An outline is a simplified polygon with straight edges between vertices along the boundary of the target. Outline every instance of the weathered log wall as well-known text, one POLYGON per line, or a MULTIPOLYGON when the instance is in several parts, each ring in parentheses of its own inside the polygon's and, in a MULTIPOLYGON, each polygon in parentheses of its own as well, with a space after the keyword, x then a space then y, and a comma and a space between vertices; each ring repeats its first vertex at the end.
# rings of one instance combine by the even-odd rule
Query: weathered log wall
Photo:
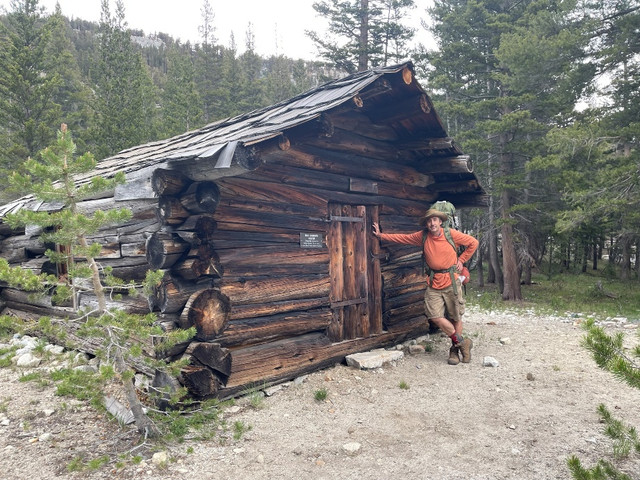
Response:
MULTIPOLYGON (((383 141, 367 139, 344 130, 345 118, 333 117, 332 133, 344 143, 361 146, 341 151, 328 151, 331 142, 323 137, 292 148, 288 142, 262 150, 260 166, 239 176, 221 177, 213 181, 190 178, 175 170, 155 170, 151 182, 155 198, 128 200, 125 206, 134 205, 134 218, 126 225, 91 236, 104 247, 98 263, 113 267, 115 275, 141 281, 149 268, 164 270, 164 277, 146 303, 133 299, 125 301, 131 311, 142 312, 147 308, 157 313, 166 329, 196 327, 196 338, 164 354, 170 358, 189 357, 192 366, 183 371, 180 379, 195 395, 229 397, 251 384, 274 382, 332 364, 352 352, 392 343, 405 336, 419 334, 427 328, 423 312, 424 279, 421 273, 421 257, 414 247, 383 245, 379 253, 383 283, 383 333, 334 345, 326 334, 333 320, 330 297, 329 254, 326 244, 331 202, 378 206, 381 226, 387 230, 410 231, 417 229, 416 220, 435 196, 426 192, 433 178, 408 166, 387 161, 398 154, 383 141), (323 248, 301 248, 300 232, 320 233, 325 240, 323 248)), ((43 269, 43 248, 36 235, 23 233, 5 238, 0 255, 28 268, 43 269)), ((13 309, 55 316, 56 310, 47 300, 33 303, 17 290, 4 288, 0 297, 13 309)), ((113 196, 84 204, 84 211, 120 207, 120 202, 113 196)), ((85 294, 83 304, 94 300, 85 294)), ((394 136, 388 129, 382 136, 394 136)))

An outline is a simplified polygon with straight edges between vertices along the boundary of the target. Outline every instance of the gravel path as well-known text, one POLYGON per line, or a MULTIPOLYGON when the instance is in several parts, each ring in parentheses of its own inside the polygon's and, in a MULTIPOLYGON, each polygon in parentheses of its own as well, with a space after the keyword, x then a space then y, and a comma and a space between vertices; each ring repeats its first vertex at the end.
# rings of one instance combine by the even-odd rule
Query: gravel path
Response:
MULTIPOLYGON (((640 429, 640 393, 598 368, 580 343, 583 334, 579 318, 469 312, 465 319, 466 334, 474 339, 473 362, 450 367, 446 362, 449 344, 440 334, 429 337, 432 352, 405 355, 404 359, 376 370, 358 370, 341 364, 287 384, 254 407, 245 397, 224 412, 226 422, 251 428, 236 441, 228 433, 219 438, 157 448, 156 462, 167 452, 166 462, 154 463, 147 449, 142 463, 118 468, 113 463, 96 471, 69 473, 66 466, 76 457, 92 458, 132 451, 136 437, 130 428, 122 429, 80 402, 54 396, 52 386, 40 387, 33 382, 18 382, 18 369, 0 368, 0 479, 88 478, 209 479, 383 479, 396 478, 530 480, 571 478, 565 460, 575 453, 586 466, 592 466, 601 458, 612 459, 612 443, 603 433, 596 407, 603 402, 616 417, 640 429), (482 366, 486 355, 499 361, 498 367, 482 366), (328 392, 324 402, 314 399, 319 390, 328 392)), ((616 462, 620 468, 639 479, 640 458, 616 462)), ((621 323, 611 322, 610 331, 625 331, 629 344, 637 343, 636 331, 621 323)))

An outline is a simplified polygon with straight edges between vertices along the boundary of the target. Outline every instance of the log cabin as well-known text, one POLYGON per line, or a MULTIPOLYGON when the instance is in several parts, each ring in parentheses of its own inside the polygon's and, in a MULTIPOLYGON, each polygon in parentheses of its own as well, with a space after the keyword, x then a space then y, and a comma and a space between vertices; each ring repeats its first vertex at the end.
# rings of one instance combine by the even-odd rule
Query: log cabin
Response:
MULTIPOLYGON (((286 101, 168 139, 130 148, 100 162, 92 175, 107 177, 124 171, 127 183, 80 205, 84 212, 126 206, 134 213, 130 222, 96 234, 90 241, 102 244, 100 265, 113 267, 114 274, 124 279, 143 279, 148 269, 162 269, 164 278, 149 299, 125 298, 122 305, 133 313, 155 312, 165 328, 197 328, 194 340, 176 347, 166 354, 169 359, 188 357, 190 363, 177 379, 195 397, 230 398, 253 386, 275 384, 343 361, 349 354, 386 346, 424 334, 429 327, 423 312, 424 281, 419 250, 400 245, 382 245, 371 233, 373 221, 388 231, 416 231, 420 217, 433 201, 448 200, 460 208, 486 205, 486 195, 473 172, 471 161, 448 135, 425 90, 417 82, 412 62, 365 71, 328 83, 286 101)), ((12 264, 37 271, 56 271, 48 262, 36 231, 12 229, 0 222, 0 254, 12 264)), ((0 304, 5 314, 55 316, 59 311, 47 298, 34 301, 26 293, 6 286, 0 290, 0 304)), ((0 218, 23 207, 38 210, 60 208, 38 202, 29 194, 0 208, 0 218)), ((92 302, 91 297, 82 295, 80 304, 92 302)), ((77 178, 78 184, 89 180, 88 176, 77 178)))

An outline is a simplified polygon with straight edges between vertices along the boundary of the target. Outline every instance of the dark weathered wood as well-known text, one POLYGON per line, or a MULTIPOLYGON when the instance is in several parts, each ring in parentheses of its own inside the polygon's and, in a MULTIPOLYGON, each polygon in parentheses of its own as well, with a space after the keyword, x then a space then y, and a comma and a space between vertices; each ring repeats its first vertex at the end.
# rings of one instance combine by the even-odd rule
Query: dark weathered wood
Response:
POLYGON ((246 304, 240 305, 232 304, 229 317, 231 321, 236 320, 260 317, 269 316, 296 311, 307 311, 321 307, 325 307, 329 305, 329 299, 325 296, 317 298, 309 298, 294 300, 279 301, 273 302, 268 299, 264 299, 261 303, 253 304, 246 304))
POLYGON ((424 151, 431 156, 442 156, 446 155, 456 148, 453 138, 448 137, 436 138, 425 137, 420 139, 412 138, 409 140, 397 142, 397 148, 401 151, 424 151))
POLYGON ((216 396, 222 399, 232 397, 242 391, 248 385, 256 384, 267 385, 295 377, 333 365, 344 360, 345 355, 393 345, 428 331, 425 327, 415 322, 395 324, 393 332, 385 332, 378 335, 336 343, 332 343, 324 334, 313 333, 283 340, 232 350, 232 373, 225 387, 221 387, 216 396), (257 357, 260 361, 256 362, 257 357))
POLYGON ((157 343, 155 353, 157 359, 165 359, 170 361, 179 359, 189 347, 193 343, 190 339, 189 341, 182 342, 171 346, 168 346, 161 341, 157 343))
POLYGON ((202 365, 208 367, 216 373, 225 383, 231 373, 231 368, 232 358, 228 349, 224 348, 218 343, 213 343, 193 342, 185 352, 202 365))
POLYGON ((150 303, 153 309, 165 314, 181 312, 192 294, 211 286, 210 282, 201 283, 197 283, 184 280, 177 278, 166 270, 160 284, 153 286, 153 293, 150 299, 150 303))
MULTIPOLYGON (((268 163, 296 166, 326 172, 395 183, 421 187, 425 187, 433 182, 433 178, 429 175, 420 173, 414 168, 354 154, 349 155, 346 162, 344 153, 328 151, 319 147, 301 145, 300 147, 283 152, 267 159, 268 163)), ((389 155, 397 155, 394 148, 390 147, 389 155)))
POLYGON ((184 191, 192 181, 189 179, 178 170, 155 169, 152 175, 151 181, 153 190, 158 196, 171 195, 177 195, 184 191))
POLYGON ((298 232, 280 232, 276 233, 258 232, 250 232, 227 230, 220 230, 215 233, 213 241, 217 252, 223 249, 249 247, 263 245, 268 246, 273 245, 294 244, 299 246, 300 237, 298 232))
POLYGON ((262 227, 267 231, 302 231, 323 232, 326 228, 326 220, 321 218, 307 218, 299 216, 294 216, 284 213, 275 213, 255 211, 250 211, 245 209, 225 206, 221 204, 216 213, 217 225, 219 229, 223 229, 246 231, 260 231, 259 228, 262 227), (237 224, 235 228, 231 224, 237 224))
POLYGON ((212 396, 216 394, 219 388, 221 382, 209 368, 205 366, 199 366, 189 365, 182 368, 180 374, 181 383, 183 383, 192 394, 203 397, 206 396, 212 396))
POLYGON ((205 289, 192 294, 185 306, 180 317, 180 324, 184 329, 194 325, 197 331, 196 339, 203 341, 207 341, 215 339, 227 326, 230 307, 229 298, 216 289, 205 289))
MULTIPOLYGON (((236 201, 245 200, 265 201, 277 204, 304 205, 313 205, 322 208, 326 208, 327 203, 325 198, 311 194, 303 188, 286 185, 281 183, 258 181, 241 178, 226 178, 219 181, 219 187, 224 196, 223 200, 232 199, 236 201)), ((271 171, 271 167, 267 169, 260 169, 261 172, 266 171, 271 171)))
POLYGON ((176 407, 171 402, 172 395, 178 392, 182 387, 182 386, 176 377, 162 370, 155 370, 152 381, 149 389, 152 394, 157 406, 163 410, 164 410, 176 407))
POLYGON ((379 221, 378 207, 374 207, 367 210, 365 229, 367 233, 367 250, 369 251, 367 273, 369 314, 370 334, 380 334, 383 328, 382 321, 382 302, 383 282, 381 274, 380 255, 380 241, 372 235, 372 224, 379 221))
POLYGON ((180 201, 184 208, 193 213, 214 213, 220 200, 220 192, 216 182, 194 182, 180 197, 180 201))
POLYGON ((329 259, 326 248, 308 249, 302 248, 298 245, 273 245, 230 249, 219 249, 219 256, 220 262, 224 267, 227 274, 235 268, 244 265, 248 265, 256 267, 273 265, 278 266, 289 265, 304 273, 306 265, 321 264, 327 264, 329 259))
POLYGON ((190 215, 189 211, 186 210, 178 198, 170 196, 162 196, 158 201, 158 205, 156 212, 158 219, 162 225, 169 225, 174 226, 182 224, 190 215))
POLYGON ((425 287, 423 284, 421 290, 417 289, 400 292, 395 292, 388 294, 385 290, 385 302, 384 300, 385 311, 387 311, 410 304, 419 304, 424 305, 424 297, 425 287))
POLYGON ((214 168, 210 158, 191 159, 187 161, 179 161, 174 164, 175 168, 180 170, 188 177, 194 181, 217 181, 222 178, 226 177, 239 176, 260 166, 263 160, 262 156, 256 155, 256 150, 252 147, 245 147, 241 145, 237 145, 228 168, 214 168))
POLYGON ((320 275, 298 275, 283 277, 246 279, 237 279, 223 278, 220 282, 220 291, 230 299, 234 305, 249 304, 255 304, 267 301, 271 302, 310 298, 329 297, 329 277, 320 275))
MULTIPOLYGON (((328 234, 328 246, 330 254, 330 273, 331 277, 330 288, 330 301, 335 302, 342 301, 345 284, 345 278, 343 264, 344 259, 343 244, 343 230, 340 222, 331 222, 328 234)), ((340 308, 334 309, 331 322, 327 330, 327 334, 330 340, 334 342, 338 342, 344 340, 344 309, 340 308)), ((330 206, 330 215, 334 216, 338 216, 342 214, 340 205, 336 204, 330 206)))
POLYGON ((271 341, 282 338, 289 338, 315 331, 325 331, 331 320, 331 311, 327 308, 303 312, 299 311, 269 316, 230 321, 224 332, 215 341, 225 346, 235 347, 271 341))
POLYGON ((446 173, 469 173, 473 172, 473 164, 469 155, 460 155, 454 157, 430 158, 422 163, 419 168, 419 170, 429 174, 446 173))
POLYGON ((414 284, 421 284, 424 286, 426 283, 426 278, 422 273, 421 267, 417 266, 403 266, 395 269, 386 271, 383 276, 386 291, 387 290, 414 284))
POLYGON ((149 237, 146 246, 146 258, 150 267, 156 269, 164 269, 172 266, 190 250, 190 244, 186 242, 177 234, 168 232, 156 232, 149 237))
POLYGON ((213 215, 209 214, 203 214, 199 215, 192 215, 183 222, 185 223, 173 228, 178 235, 182 235, 182 232, 192 232, 202 242, 207 242, 213 238, 217 228, 217 223, 213 215))
POLYGON ((406 320, 407 318, 419 316, 424 314, 424 292, 416 292, 409 293, 400 297, 395 297, 391 299, 385 299, 385 310, 383 313, 384 326, 392 325, 400 321, 406 320))
POLYGON ((349 131, 366 138, 370 138, 379 141, 389 141, 394 142, 398 140, 398 135, 396 131, 391 128, 388 124, 373 124, 368 117, 359 111, 350 110, 339 114, 326 114, 330 118, 335 128, 349 131))
POLYGON ((417 116, 429 114, 433 108, 430 100, 427 95, 423 93, 416 96, 406 98, 400 101, 391 102, 383 107, 377 107, 374 109, 369 109, 365 112, 371 119, 373 123, 392 123, 413 116, 417 116))
POLYGON ((185 279, 192 280, 196 280, 203 277, 223 277, 224 269, 219 258, 215 252, 205 252, 201 245, 195 252, 203 252, 201 255, 193 256, 189 256, 185 259, 180 261, 173 266, 172 271, 185 279))
POLYGON ((184 257, 172 267, 172 272, 179 275, 183 278, 190 280, 196 280, 201 277, 210 276, 222 277, 223 273, 223 268, 212 243, 207 241, 203 243, 198 241, 197 244, 192 244, 192 247, 185 257, 184 257))
POLYGON ((114 229, 110 227, 110 230, 114 230, 121 238, 127 235, 144 234, 146 239, 150 234, 159 230, 162 227, 155 216, 145 220, 130 220, 118 226, 114 229))

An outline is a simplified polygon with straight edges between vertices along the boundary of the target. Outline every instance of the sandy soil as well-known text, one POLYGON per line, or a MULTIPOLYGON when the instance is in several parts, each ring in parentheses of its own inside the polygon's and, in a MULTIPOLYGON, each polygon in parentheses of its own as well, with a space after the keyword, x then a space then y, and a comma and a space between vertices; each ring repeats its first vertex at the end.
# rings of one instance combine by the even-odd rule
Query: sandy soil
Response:
MULTIPOLYGON (((0 479, 99 478, 202 479, 379 479, 402 478, 439 479, 511 479, 530 480, 571 478, 565 460, 575 453, 586 466, 592 466, 601 458, 612 459, 612 443, 604 434, 596 408, 601 402, 626 423, 640 428, 640 393, 598 368, 580 343, 583 334, 578 319, 470 312, 465 319, 466 334, 475 340, 472 363, 453 366, 446 364, 449 342, 440 335, 431 336, 432 352, 405 356, 403 360, 376 370, 357 370, 341 364, 291 383, 263 400, 256 409, 245 397, 224 413, 228 426, 238 422, 250 429, 237 440, 229 437, 157 447, 169 455, 165 464, 152 462, 153 449, 135 449, 136 436, 130 427, 123 429, 82 403, 53 395, 53 388, 16 380, 21 372, 6 368, 0 370, 0 479), (113 462, 95 471, 70 473, 66 469, 74 457, 95 458, 104 454, 113 459, 123 452, 142 453, 146 460, 117 469, 113 462), (499 367, 483 367, 485 355, 499 360, 499 367), (316 401, 315 393, 326 388, 327 400, 316 401)), ((634 478, 640 478, 640 458, 617 461, 617 465, 634 478)), ((636 330, 624 330, 629 343, 637 342, 636 330)), ((610 326, 611 331, 620 331, 623 326, 610 326)))

